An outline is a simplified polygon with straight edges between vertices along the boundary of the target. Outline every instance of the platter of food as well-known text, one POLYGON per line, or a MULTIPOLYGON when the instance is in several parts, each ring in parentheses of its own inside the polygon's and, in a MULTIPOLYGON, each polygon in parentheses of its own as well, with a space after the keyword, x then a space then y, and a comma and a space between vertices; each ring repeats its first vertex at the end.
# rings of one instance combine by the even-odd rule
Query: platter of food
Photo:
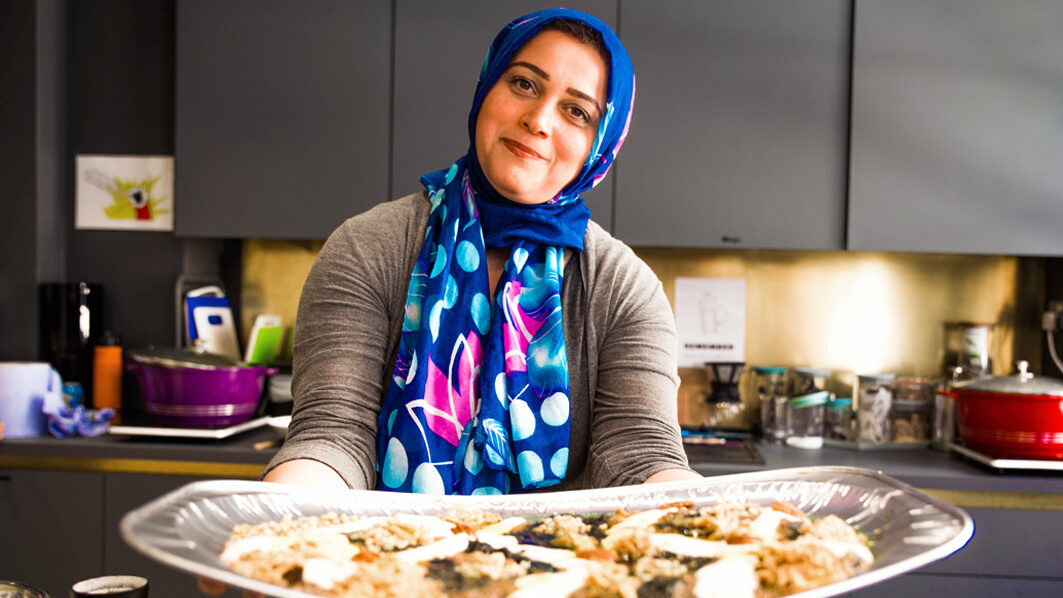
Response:
POLYGON ((806 598, 840 595, 919 568, 961 549, 973 534, 973 522, 966 513, 879 472, 847 467, 817 467, 762 471, 681 482, 579 491, 501 496, 444 497, 361 491, 328 491, 260 482, 219 480, 191 483, 127 513, 120 524, 121 535, 135 550, 175 568, 271 596, 301 598, 316 596, 512 596, 516 598, 578 596, 752 597, 799 596, 806 598))

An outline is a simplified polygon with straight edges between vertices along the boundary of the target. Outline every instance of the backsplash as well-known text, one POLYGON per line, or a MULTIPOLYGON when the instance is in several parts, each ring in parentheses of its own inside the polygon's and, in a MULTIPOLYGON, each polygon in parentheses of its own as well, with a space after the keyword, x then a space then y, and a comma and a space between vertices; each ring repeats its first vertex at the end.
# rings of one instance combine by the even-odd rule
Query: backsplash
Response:
MULTIPOLYGON (((1045 263, 1043 259, 999 256, 841 252, 635 248, 636 253, 657 273, 672 304, 676 277, 737 278, 746 279, 746 361, 747 365, 808 366, 833 370, 830 388, 842 396, 850 390, 853 372, 927 376, 944 374, 946 363, 946 323, 963 321, 995 324, 990 348, 996 374, 1009 373, 1014 359, 1027 359, 1035 371, 1041 362, 1040 314, 1043 308, 1045 263)), ((262 313, 280 314, 287 325, 294 324, 302 285, 322 242, 247 240, 243 247, 241 338, 246 338, 255 315, 262 313)), ((701 424, 708 381, 701 368, 681 368, 680 417, 683 424, 701 424)))

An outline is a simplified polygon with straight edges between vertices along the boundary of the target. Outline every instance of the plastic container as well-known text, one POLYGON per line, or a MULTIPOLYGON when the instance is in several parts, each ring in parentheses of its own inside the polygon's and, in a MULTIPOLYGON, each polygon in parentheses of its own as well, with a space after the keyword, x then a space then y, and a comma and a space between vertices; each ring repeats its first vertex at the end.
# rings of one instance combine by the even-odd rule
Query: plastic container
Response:
POLYGON ((890 426, 890 412, 893 399, 893 374, 858 374, 857 379, 857 386, 855 394, 857 402, 857 441, 864 443, 879 444, 887 444, 891 442, 892 438, 890 426))
POLYGON ((827 386, 827 381, 830 375, 830 370, 805 367, 798 367, 793 370, 792 396, 797 396, 810 394, 821 391, 826 390, 827 386))
POLYGON ((786 391, 786 381, 787 367, 757 366, 754 368, 755 384, 760 401, 761 428, 763 439, 767 442, 781 444, 789 434, 788 407, 788 397, 786 391))
POLYGON ((829 399, 825 406, 824 423, 824 439, 849 441, 853 439, 852 422, 852 401, 850 397, 829 399))
POLYGON ((825 413, 825 408, 830 396, 826 390, 791 398, 788 402, 789 411, 790 433, 786 440, 787 445, 801 448, 814 449, 822 447, 825 413))

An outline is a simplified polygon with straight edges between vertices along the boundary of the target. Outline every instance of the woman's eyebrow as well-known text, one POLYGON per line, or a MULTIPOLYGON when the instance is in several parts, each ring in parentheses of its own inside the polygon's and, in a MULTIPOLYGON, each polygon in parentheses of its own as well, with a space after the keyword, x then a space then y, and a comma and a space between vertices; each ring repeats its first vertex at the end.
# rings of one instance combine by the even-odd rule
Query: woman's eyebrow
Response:
MULTIPOLYGON (((604 112, 598 101, 593 97, 585 93, 569 86, 566 90, 569 94, 591 102, 598 111, 599 115, 603 114, 604 112)), ((520 66, 527 68, 543 79, 548 81, 550 78, 548 74, 539 67, 531 63, 524 61, 517 61, 510 64, 509 68, 520 66)))

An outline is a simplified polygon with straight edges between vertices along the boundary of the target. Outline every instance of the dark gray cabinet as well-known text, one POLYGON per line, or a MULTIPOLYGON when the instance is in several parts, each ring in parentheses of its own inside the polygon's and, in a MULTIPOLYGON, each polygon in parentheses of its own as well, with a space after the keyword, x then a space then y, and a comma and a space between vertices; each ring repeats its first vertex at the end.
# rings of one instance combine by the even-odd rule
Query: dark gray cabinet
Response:
POLYGON ((324 238, 347 217, 390 198, 388 184, 392 2, 329 0, 306 3, 281 0, 179 0, 176 17, 175 234, 194 237, 324 238))
MULTIPOLYGON (((468 118, 474 90, 486 52, 498 31, 510 20, 543 7, 542 3, 531 0, 509 0, 494 2, 467 0, 442 2, 397 0, 395 22, 395 62, 394 123, 392 188, 396 197, 424 189, 418 179, 421 174, 448 167, 469 148, 468 118)), ((584 196, 594 220, 609 229, 612 217, 612 190, 614 177, 610 176, 584 196)), ((581 0, 565 3, 567 7, 589 12, 615 27, 618 0, 581 0)))
MULTIPOLYGON (((105 480, 102 545, 104 557, 104 570, 109 574, 131 574, 149 578, 151 598, 183 598, 203 595, 198 590, 196 576, 167 566, 146 556, 135 550, 121 537, 119 526, 122 518, 128 513, 186 484, 207 479, 184 476, 108 473, 105 480)), ((230 590, 230 595, 237 595, 236 590, 230 590)))
POLYGON ((103 522, 100 514, 103 508, 103 475, 98 473, 0 469, 0 579, 20 581, 42 589, 51 596, 66 596, 74 582, 100 575, 104 559, 98 539, 103 536, 103 522))
POLYGON ((633 59, 638 81, 634 115, 628 140, 618 160, 614 234, 631 245, 817 249, 842 249, 844 244, 851 4, 843 0, 790 3, 761 0, 693 0, 658 2, 642 0, 621 3, 621 36, 633 59))
POLYGON ((853 249, 1034 255, 1063 253, 1063 200, 1063 171, 1060 152, 1063 142, 1063 4, 1055 0, 1021 0, 1003 3, 990 0, 857 0, 855 7, 849 248, 853 249))

